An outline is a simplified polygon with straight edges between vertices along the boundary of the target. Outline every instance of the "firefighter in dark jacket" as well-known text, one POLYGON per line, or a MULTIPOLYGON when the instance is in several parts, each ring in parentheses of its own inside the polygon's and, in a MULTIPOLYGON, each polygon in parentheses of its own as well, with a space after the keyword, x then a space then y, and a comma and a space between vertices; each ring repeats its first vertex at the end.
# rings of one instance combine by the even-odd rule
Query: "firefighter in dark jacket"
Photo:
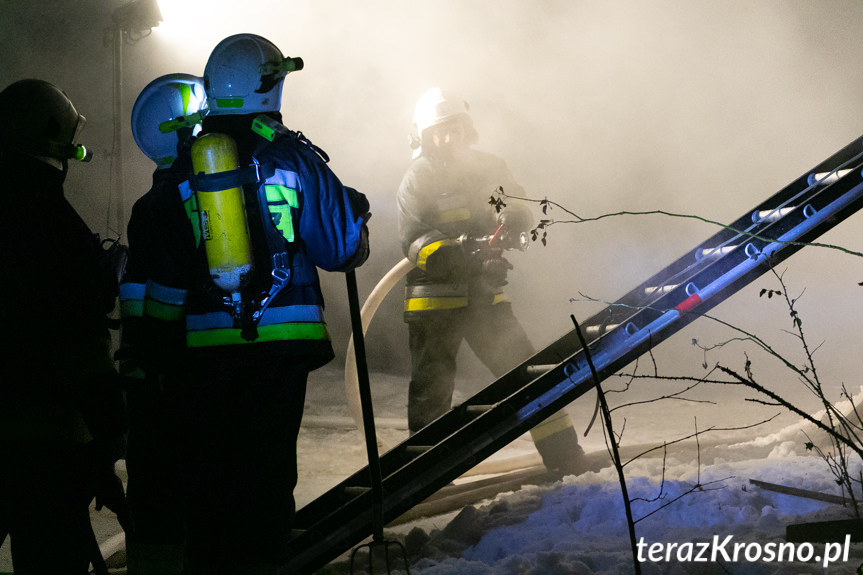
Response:
POLYGON ((191 148, 192 176, 168 193, 160 193, 136 205, 129 224, 130 268, 137 269, 141 310, 149 335, 139 340, 143 369, 165 371, 180 450, 186 529, 185 574, 255 573, 274 574, 286 558, 294 507, 292 492, 297 480, 296 441, 301 421, 308 373, 335 357, 323 315, 323 302, 317 270, 348 271, 362 264, 368 256, 368 203, 363 195, 343 185, 326 164, 326 155, 303 135, 282 125, 279 110, 284 76, 303 67, 300 58, 286 58, 270 41, 250 33, 226 37, 211 53, 204 72, 208 108, 202 131, 191 148))
POLYGON ((148 340, 153 334, 146 324, 143 306, 148 269, 138 265, 137 250, 146 252, 146 243, 138 242, 137 223, 143 213, 177 196, 177 186, 188 179, 191 171, 189 152, 195 133, 200 130, 200 112, 205 106, 206 97, 202 78, 187 74, 174 73, 159 77, 148 84, 138 96, 132 110, 132 134, 140 150, 156 165, 150 191, 139 199, 133 209, 133 229, 136 233, 133 253, 120 287, 121 314, 123 325, 122 347, 119 353, 121 371, 127 376, 127 401, 129 416, 129 436, 126 457, 128 477, 127 494, 135 531, 125 539, 128 575, 169 575, 182 573, 185 537, 182 516, 182 500, 180 496, 179 455, 169 423, 170 389, 165 389, 167 363, 160 361, 153 348, 161 342, 148 340), (149 349, 150 353, 128 354, 141 349, 149 349))
MULTIPOLYGON (((465 102, 435 87, 422 96, 416 106, 414 121, 418 136, 414 141, 414 158, 398 189, 399 227, 403 253, 416 266, 406 278, 404 316, 409 328, 409 343, 412 361, 412 373, 409 390, 408 423, 411 433, 419 430, 452 407, 458 349, 463 339, 495 377, 500 377, 535 352, 529 338, 514 315, 504 290, 511 264, 504 256, 504 249, 522 246, 524 235, 532 226, 532 216, 525 206, 512 202, 498 212, 489 200, 500 187, 510 196, 524 197, 523 189, 516 183, 502 158, 472 148, 478 137, 465 102)), ((569 416, 563 410, 530 431, 544 464, 550 469, 577 471, 576 461, 582 452, 569 416)))
POLYGON ((8 533, 15 573, 85 575, 97 549, 90 523, 89 506, 94 496, 99 500, 116 488, 117 503, 124 496, 113 466, 122 453, 125 425, 123 396, 111 357, 108 314, 114 309, 118 277, 102 244, 63 195, 69 160, 89 160, 90 154, 76 139, 85 122, 65 93, 47 81, 21 80, 0 91, 0 292, 3 339, 0 358, 0 541, 8 533))

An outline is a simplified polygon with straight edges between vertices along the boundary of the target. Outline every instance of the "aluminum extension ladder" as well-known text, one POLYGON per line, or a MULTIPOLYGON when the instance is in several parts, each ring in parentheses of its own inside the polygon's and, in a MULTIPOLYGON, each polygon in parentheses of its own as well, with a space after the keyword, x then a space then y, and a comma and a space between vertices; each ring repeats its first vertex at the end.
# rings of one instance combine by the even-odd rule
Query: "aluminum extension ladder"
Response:
MULTIPOLYGON (((811 170, 597 314, 580 322, 600 380, 613 374, 769 270, 768 257, 774 266, 861 208, 863 202, 863 140, 862 136, 811 170)), ((384 497, 382 514, 385 524, 399 516, 591 389, 594 382, 574 329, 435 421, 380 457, 384 497)), ((371 535, 373 523, 369 470, 365 467, 296 512, 288 574, 311 574, 371 535)))

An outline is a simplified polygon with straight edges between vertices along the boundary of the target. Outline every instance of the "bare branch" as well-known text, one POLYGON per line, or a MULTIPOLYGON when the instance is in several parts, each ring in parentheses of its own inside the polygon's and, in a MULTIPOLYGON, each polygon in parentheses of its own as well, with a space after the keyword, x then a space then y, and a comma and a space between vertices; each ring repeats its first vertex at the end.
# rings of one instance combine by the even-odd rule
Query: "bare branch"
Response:
POLYGON ((608 213, 590 218, 583 218, 560 204, 551 201, 546 198, 542 200, 510 196, 500 187, 497 192, 504 198, 512 199, 532 203, 539 203, 543 208, 543 214, 547 212, 548 207, 553 206, 565 212, 575 219, 568 220, 543 219, 534 231, 540 229, 544 231, 556 224, 578 224, 598 221, 609 218, 625 216, 639 216, 660 215, 675 218, 692 219, 726 229, 736 234, 763 241, 793 246, 821 247, 836 250, 854 256, 863 257, 863 253, 858 252, 836 245, 813 242, 781 241, 774 238, 768 238, 747 230, 741 230, 714 220, 691 214, 681 214, 663 210, 631 211, 626 210, 608 213))

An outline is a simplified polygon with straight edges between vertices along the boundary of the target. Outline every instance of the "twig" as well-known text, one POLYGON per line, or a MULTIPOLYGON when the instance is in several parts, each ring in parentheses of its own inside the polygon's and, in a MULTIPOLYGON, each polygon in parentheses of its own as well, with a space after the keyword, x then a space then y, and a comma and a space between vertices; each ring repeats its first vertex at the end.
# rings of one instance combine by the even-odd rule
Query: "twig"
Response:
POLYGON ((660 215, 674 218, 693 219, 725 229, 742 236, 771 243, 780 243, 785 245, 796 246, 821 247, 836 250, 854 256, 863 257, 863 253, 848 249, 841 246, 814 242, 780 241, 774 238, 765 237, 746 230, 740 230, 729 225, 694 214, 683 214, 661 210, 633 211, 625 210, 607 213, 595 217, 585 218, 580 216, 558 203, 545 199, 539 200, 508 195, 500 188, 496 191, 504 198, 533 203, 539 203, 543 209, 543 214, 547 214, 547 208, 551 206, 556 207, 573 216, 573 220, 565 220, 543 219, 534 231, 534 239, 538 230, 546 230, 554 224, 578 224, 598 221, 609 218, 624 216, 639 216, 660 215))
POLYGON ((616 439, 614 437, 612 421, 606 400, 602 391, 601 381, 596 370, 588 347, 575 316, 571 316, 579 341, 585 353, 586 360, 590 369, 601 405, 603 418, 611 445, 613 461, 617 470, 625 508, 633 558, 633 564, 636 575, 640 575, 641 571, 638 555, 637 544, 632 511, 629 499, 626 481, 616 439))

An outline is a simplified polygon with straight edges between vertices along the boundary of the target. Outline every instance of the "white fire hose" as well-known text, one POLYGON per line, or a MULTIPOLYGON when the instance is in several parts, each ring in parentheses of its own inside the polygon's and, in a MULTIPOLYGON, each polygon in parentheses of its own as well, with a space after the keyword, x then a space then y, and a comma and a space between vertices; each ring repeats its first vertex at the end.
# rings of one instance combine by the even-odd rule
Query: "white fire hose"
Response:
MULTIPOLYGON (((361 319, 363 335, 365 334, 371 321, 380 305, 387 295, 414 266, 406 257, 399 261, 376 285, 361 308, 361 319)), ((363 421, 359 393, 359 386, 355 354, 352 335, 349 341, 346 353, 345 368, 345 386, 348 409, 357 427, 364 436, 363 421)))
MULTIPOLYGON (((374 288, 363 305, 361 311, 362 332, 365 334, 372 319, 381 303, 396 284, 416 266, 406 258, 403 259, 390 269, 374 288)), ((355 354, 353 346, 353 337, 352 335, 347 346, 345 365, 345 381, 346 395, 349 411, 358 429, 363 433, 363 424, 362 413, 359 396, 359 387, 355 354)), ((521 233, 517 238, 517 243, 505 249, 516 249, 522 251, 526 250, 530 244, 526 233, 521 233)), ((503 224, 492 235, 472 239, 479 244, 490 243, 495 239, 499 237, 503 224)))

